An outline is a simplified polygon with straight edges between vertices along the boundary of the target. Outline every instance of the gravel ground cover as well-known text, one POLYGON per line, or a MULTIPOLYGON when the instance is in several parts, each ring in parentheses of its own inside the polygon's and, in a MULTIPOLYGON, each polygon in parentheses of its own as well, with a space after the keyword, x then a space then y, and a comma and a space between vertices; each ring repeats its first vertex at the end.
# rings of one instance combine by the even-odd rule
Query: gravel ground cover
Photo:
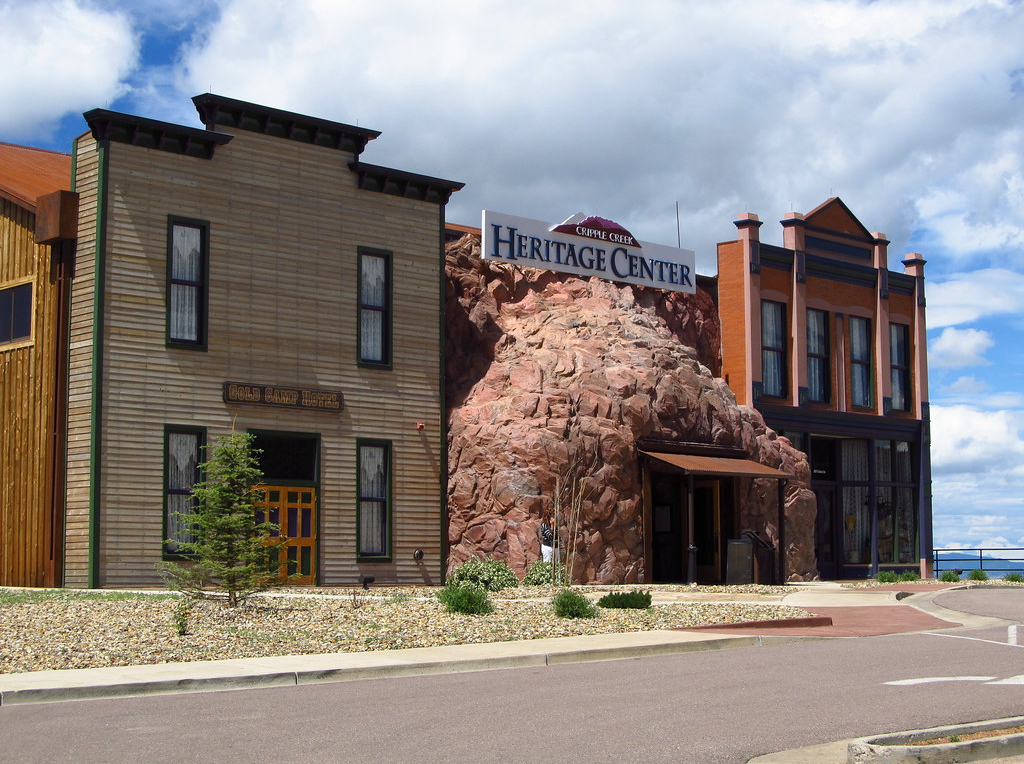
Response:
MULTIPOLYGON (((186 634, 179 634, 181 604, 177 596, 164 593, 79 593, 66 590, 0 590, 0 673, 302 654, 363 651, 635 631, 805 616, 807 612, 777 603, 785 587, 648 587, 656 592, 713 595, 718 592, 777 601, 757 602, 725 602, 707 601, 660 604, 645 611, 601 609, 594 619, 562 619, 554 615, 549 601, 555 590, 544 587, 519 588, 494 595, 495 612, 482 617, 447 613, 434 596, 436 589, 378 588, 371 590, 306 590, 259 597, 234 610, 214 601, 194 601, 184 620, 186 634)), ((616 587, 579 588, 594 598, 616 587)))

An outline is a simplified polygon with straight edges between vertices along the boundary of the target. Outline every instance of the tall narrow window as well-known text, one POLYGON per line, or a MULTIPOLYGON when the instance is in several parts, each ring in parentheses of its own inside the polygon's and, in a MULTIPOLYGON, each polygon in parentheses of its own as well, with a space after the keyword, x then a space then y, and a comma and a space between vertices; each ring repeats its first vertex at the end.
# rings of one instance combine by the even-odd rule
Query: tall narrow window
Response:
POLYGON ((363 364, 385 366, 391 364, 391 350, 390 346, 391 318, 390 253, 361 249, 359 259, 360 309, 359 361, 363 364))
POLYGON ((387 558, 389 554, 390 514, 390 443, 375 441, 363 441, 358 444, 359 484, 358 541, 358 556, 363 557, 387 558))
POLYGON ((831 399, 831 387, 829 351, 828 314, 824 311, 810 309, 807 313, 807 356, 808 378, 808 397, 811 402, 828 403, 831 399))
POLYGON ((868 408, 872 406, 871 361, 872 350, 870 320, 858 317, 851 317, 849 322, 850 330, 850 366, 851 388, 851 402, 853 406, 868 408))
POLYGON ((0 345, 22 341, 30 338, 32 326, 32 283, 26 283, 0 290, 0 345))
POLYGON ((890 367, 893 409, 899 411, 908 411, 910 407, 910 379, 909 356, 909 326, 901 324, 890 324, 890 367))
POLYGON ((206 345, 207 261, 208 225, 203 222, 169 218, 167 322, 167 339, 169 344, 202 349, 206 345))
POLYGON ((187 517, 194 509, 192 490, 199 477, 202 447, 205 442, 205 431, 201 428, 168 426, 165 430, 165 481, 164 524, 165 552, 172 555, 181 553, 180 543, 194 541, 195 537, 191 532, 187 517))
POLYGON ((786 329, 785 310, 786 306, 782 303, 770 301, 761 301, 762 325, 762 391, 765 396, 784 397, 786 393, 787 382, 786 367, 786 329))

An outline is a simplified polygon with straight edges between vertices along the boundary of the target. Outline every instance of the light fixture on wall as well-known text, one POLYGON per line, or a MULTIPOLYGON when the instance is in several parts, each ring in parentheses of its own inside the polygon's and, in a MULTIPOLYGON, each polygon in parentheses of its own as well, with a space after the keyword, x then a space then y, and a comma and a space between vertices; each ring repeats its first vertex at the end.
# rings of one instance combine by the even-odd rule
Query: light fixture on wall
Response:
POLYGON ((375 577, 371 575, 363 575, 361 581, 363 590, 368 590, 370 584, 374 583, 375 577))
POLYGON ((413 554, 414 559, 417 563, 422 562, 424 557, 424 553, 422 549, 416 549, 413 554))

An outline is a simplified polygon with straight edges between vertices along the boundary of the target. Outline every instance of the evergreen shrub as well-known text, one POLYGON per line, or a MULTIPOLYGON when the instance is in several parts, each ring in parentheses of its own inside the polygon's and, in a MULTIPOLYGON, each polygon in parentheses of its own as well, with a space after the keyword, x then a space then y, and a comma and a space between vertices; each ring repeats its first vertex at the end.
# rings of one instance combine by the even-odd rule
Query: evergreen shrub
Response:
POLYGON ((471 584, 457 585, 449 584, 440 591, 437 595, 438 600, 443 604, 448 612, 476 615, 482 615, 492 613, 494 608, 486 590, 476 585, 471 584))
POLYGON ((951 583, 960 581, 960 575, 954 570, 948 569, 941 572, 939 580, 943 582, 951 583))
POLYGON ((899 580, 902 582, 911 582, 920 580, 920 575, 916 571, 910 570, 905 570, 899 574, 899 580))
POLYGON ((1003 579, 1004 581, 1014 583, 1024 583, 1024 576, 1020 573, 1016 572, 1012 572, 1005 575, 1003 579))
POLYGON ((600 607, 612 609, 646 609, 650 607, 652 600, 650 591, 635 590, 628 592, 615 592, 604 595, 597 603, 600 607))
POLYGON ((892 571, 879 571, 875 578, 876 581, 882 583, 896 583, 899 579, 896 573, 892 571))
POLYGON ((522 586, 550 586, 556 581, 561 582, 565 580, 565 566, 560 564, 556 566, 551 562, 545 562, 542 560, 537 560, 530 567, 522 582, 522 586))
POLYGON ((497 592, 507 588, 516 588, 519 584, 518 577, 504 561, 487 558, 486 560, 472 559, 468 560, 458 567, 447 579, 447 584, 458 586, 469 584, 475 584, 490 592, 497 592))
POLYGON ((556 615, 563 618, 591 618, 597 616, 597 608, 581 593, 565 588, 553 597, 552 602, 556 615))
POLYGON ((971 571, 968 575, 968 580, 977 581, 988 581, 990 576, 983 570, 977 569, 971 571))

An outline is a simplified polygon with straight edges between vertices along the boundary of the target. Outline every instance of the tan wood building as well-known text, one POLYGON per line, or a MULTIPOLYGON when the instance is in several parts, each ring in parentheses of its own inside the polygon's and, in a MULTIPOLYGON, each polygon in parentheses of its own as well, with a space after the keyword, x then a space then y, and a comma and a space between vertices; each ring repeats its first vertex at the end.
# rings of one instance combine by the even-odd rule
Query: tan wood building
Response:
POLYGON ((74 252, 75 200, 70 191, 71 157, 67 154, 0 143, 0 439, 0 585, 39 586, 59 584, 62 547, 62 479, 65 359, 66 304, 74 252))
POLYGON ((99 109, 85 113, 91 131, 76 140, 74 183, 80 198, 78 254, 71 304, 64 584, 71 586, 157 585, 156 562, 175 556, 179 519, 208 444, 233 431, 253 432, 265 475, 264 514, 288 536, 286 568, 308 584, 357 584, 370 575, 378 582, 437 584, 442 577, 445 455, 443 383, 443 236, 445 203, 462 184, 364 163, 359 156, 376 131, 206 94, 193 98, 205 130, 99 109))

